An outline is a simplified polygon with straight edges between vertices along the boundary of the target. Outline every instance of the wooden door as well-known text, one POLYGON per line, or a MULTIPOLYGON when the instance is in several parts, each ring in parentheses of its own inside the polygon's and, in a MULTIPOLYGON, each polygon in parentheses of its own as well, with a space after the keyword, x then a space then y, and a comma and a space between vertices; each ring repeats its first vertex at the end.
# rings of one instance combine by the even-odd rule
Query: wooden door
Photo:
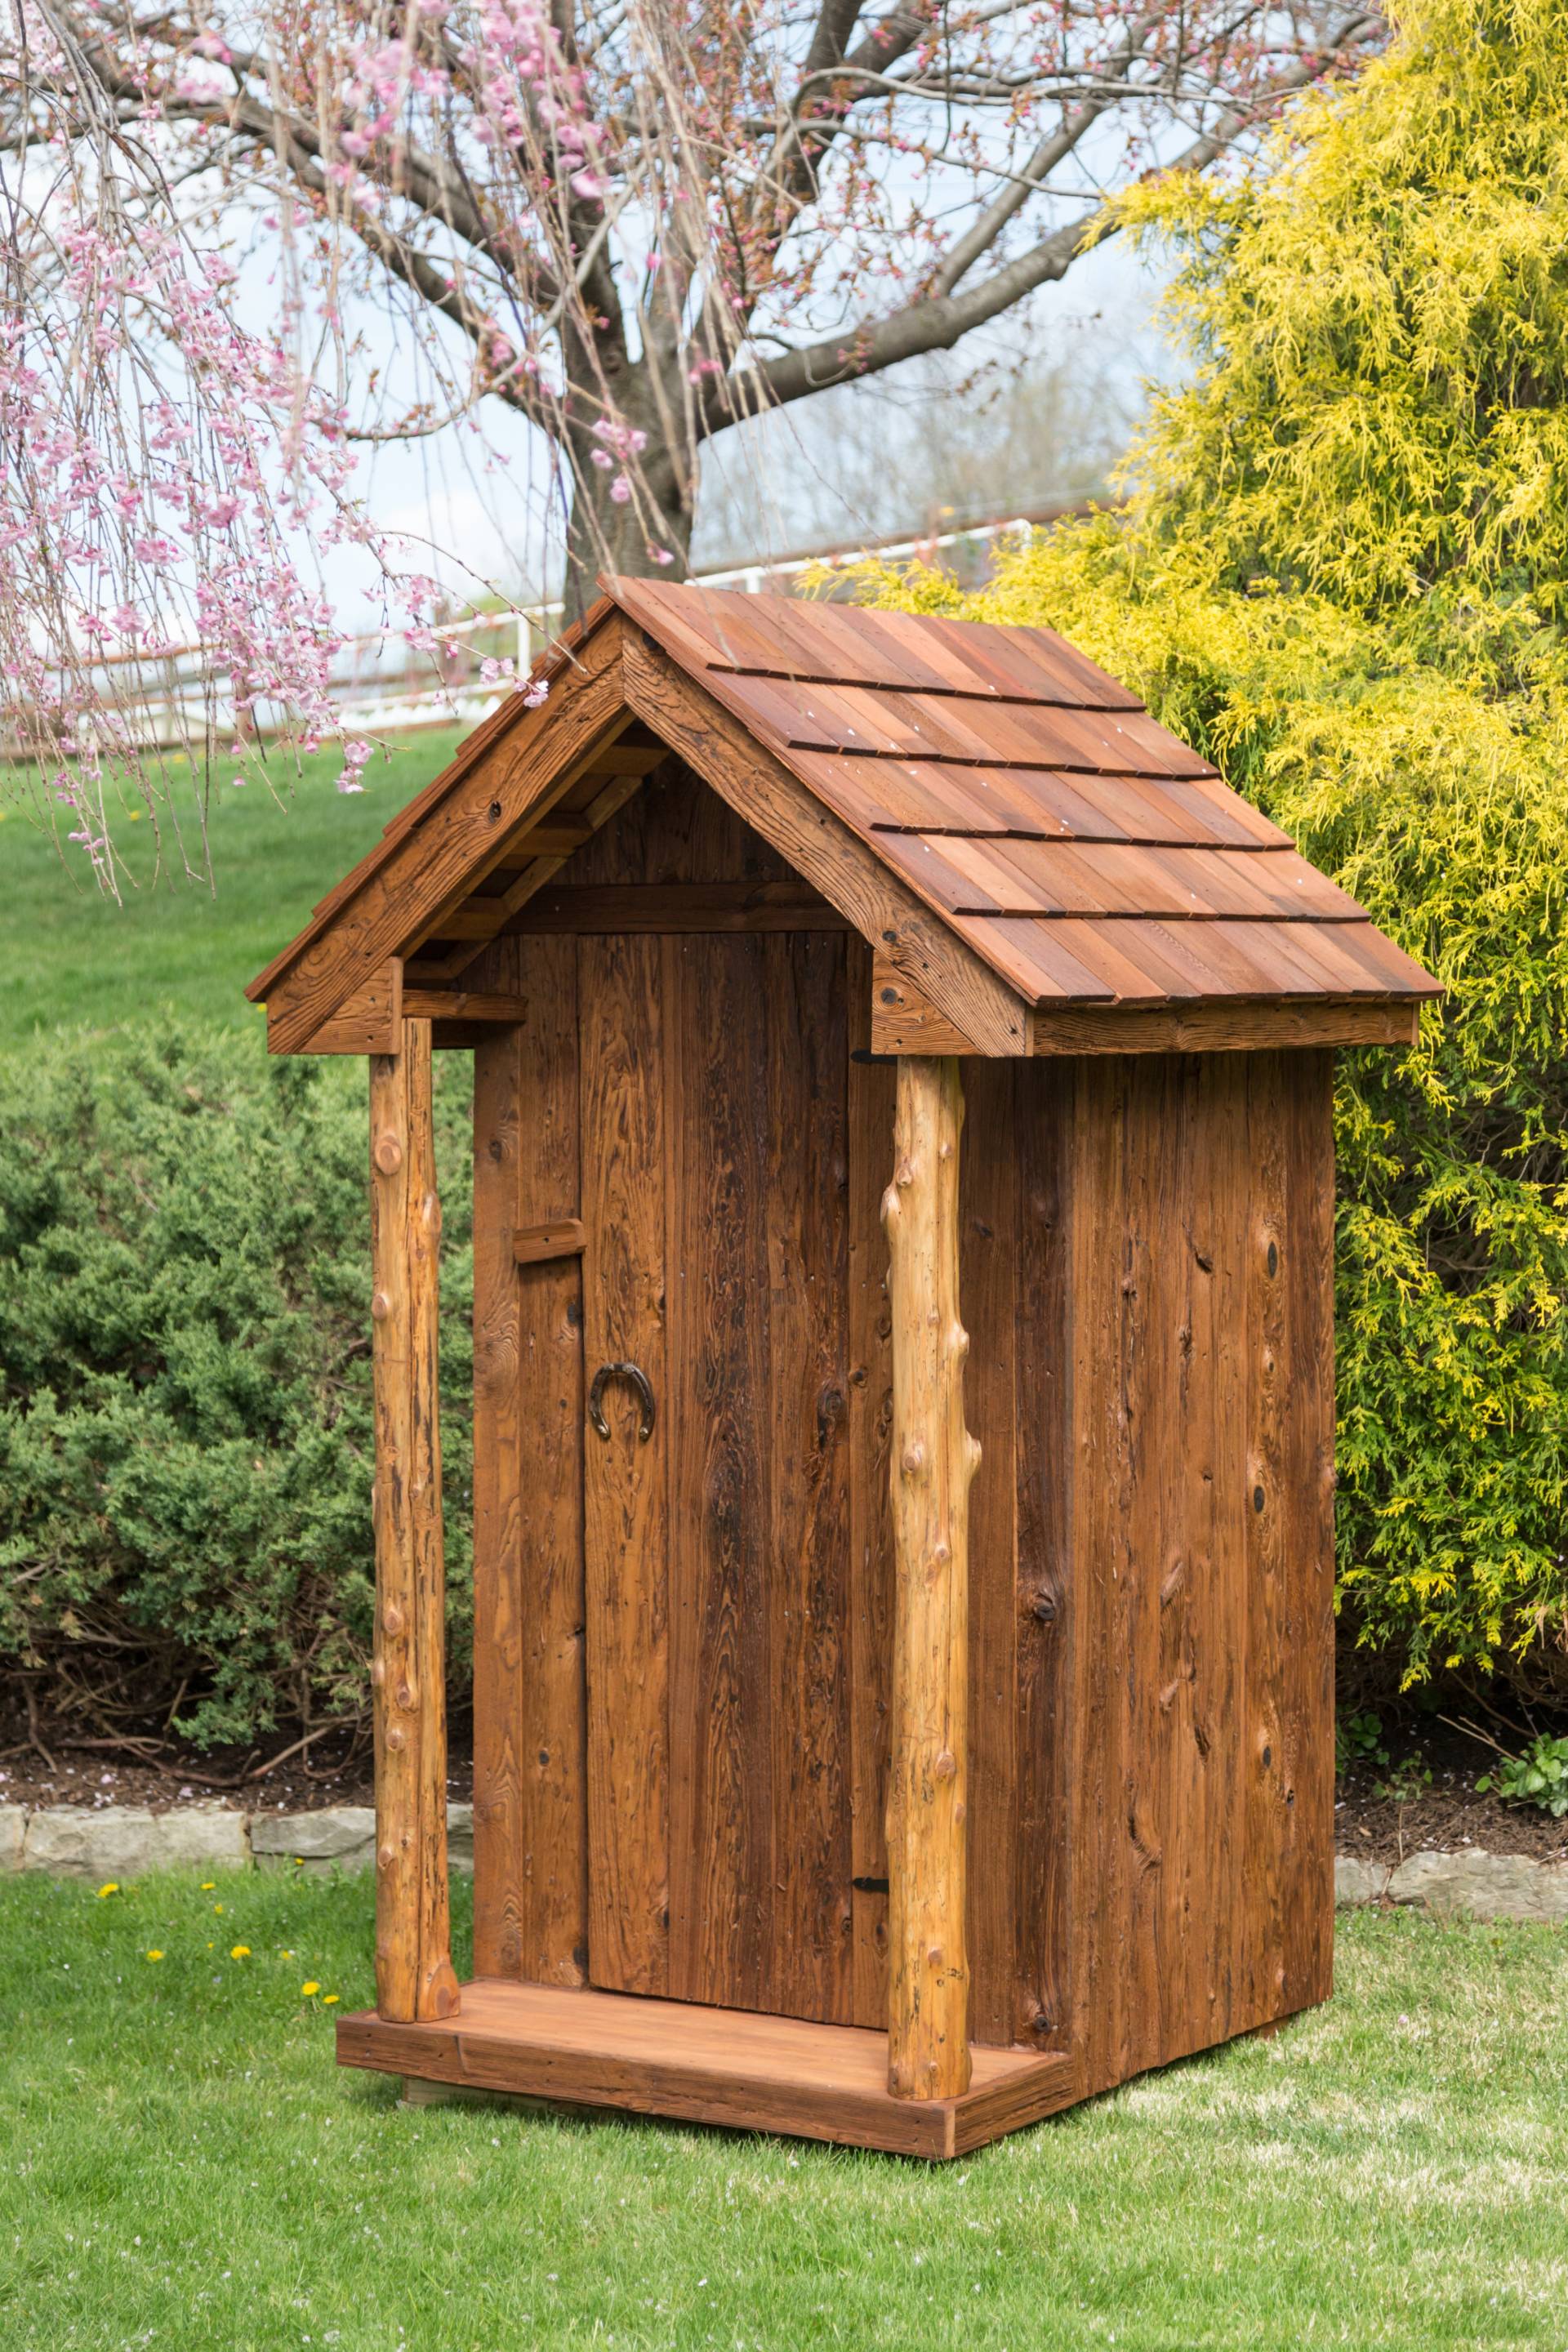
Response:
POLYGON ((601 1400, 607 1437, 586 1426, 584 1456, 589 1977, 602 1987, 838 2021, 853 2014, 850 1603, 848 1051, 845 936, 827 932, 584 936, 578 943, 584 1390, 601 1365, 637 1365, 654 1399, 652 1434, 630 1376, 611 1373, 601 1400))

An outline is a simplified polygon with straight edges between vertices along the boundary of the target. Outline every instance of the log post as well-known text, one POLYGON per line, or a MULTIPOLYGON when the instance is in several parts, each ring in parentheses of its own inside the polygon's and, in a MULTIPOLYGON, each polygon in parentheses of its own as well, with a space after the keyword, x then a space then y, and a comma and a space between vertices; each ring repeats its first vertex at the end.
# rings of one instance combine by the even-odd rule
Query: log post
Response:
POLYGON ((385 2021, 408 2021, 448 2017, 458 2011, 458 1989, 450 1958, 446 1818, 447 1754, 444 1674, 445 1583, 438 1409, 438 1247, 440 1215, 434 1157, 430 1021, 403 1020, 398 1054, 370 1055, 376 1600, 373 1675, 375 1743, 377 2011, 385 2021))
POLYGON ((970 2082, 965 1852, 968 1495, 981 1450, 964 1425, 962 1381, 969 1340, 959 1318, 959 1150, 963 1108, 958 1062, 952 1057, 900 1056, 898 1062, 894 1175, 881 1209, 889 1244, 893 1401, 891 1473, 896 1591, 888 1814, 889 1905, 889 2090, 900 2097, 942 2098, 962 2095, 970 2082))

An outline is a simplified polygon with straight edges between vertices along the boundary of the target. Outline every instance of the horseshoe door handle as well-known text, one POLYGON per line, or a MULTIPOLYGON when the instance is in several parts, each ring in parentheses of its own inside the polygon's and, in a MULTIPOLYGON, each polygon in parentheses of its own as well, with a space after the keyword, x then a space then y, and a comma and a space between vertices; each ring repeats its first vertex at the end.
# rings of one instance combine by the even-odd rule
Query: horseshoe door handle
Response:
POLYGON ((597 1433, 607 1442, 611 1433, 602 1410, 601 1400, 605 1383, 613 1378, 624 1379, 635 1389, 640 1402, 641 1414, 638 1433, 639 1441, 646 1442, 651 1436, 655 1421, 655 1401, 649 1381, 639 1367, 628 1360, 602 1364, 594 1376, 588 1402, 589 1417, 597 1433))

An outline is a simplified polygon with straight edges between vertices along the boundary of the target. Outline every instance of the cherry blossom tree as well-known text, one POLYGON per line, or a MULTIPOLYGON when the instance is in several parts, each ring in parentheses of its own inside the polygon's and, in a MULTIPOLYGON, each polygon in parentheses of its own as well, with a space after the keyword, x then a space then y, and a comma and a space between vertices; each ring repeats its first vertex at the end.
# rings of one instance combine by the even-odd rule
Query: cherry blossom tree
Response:
MULTIPOLYGON (((193 628, 235 713, 289 709, 308 744, 330 734, 333 624, 299 551, 354 540, 396 580, 405 632, 432 652, 432 581, 391 560, 355 487, 365 445, 474 430, 509 408, 537 432, 577 603, 599 568, 680 573, 691 536, 702 444, 742 420, 958 342, 1022 304, 1115 230, 1117 191, 1150 170, 1202 170, 1237 149, 1298 89, 1363 58, 1384 37, 1380 15, 1346 0, 1270 7, 1223 0, 0 0, 0 712, 6 734, 78 809, 89 844, 105 837, 101 777, 139 761, 133 721, 105 710, 102 666, 117 653, 141 664, 193 628)), ((350 786, 367 747, 349 746, 350 786)))

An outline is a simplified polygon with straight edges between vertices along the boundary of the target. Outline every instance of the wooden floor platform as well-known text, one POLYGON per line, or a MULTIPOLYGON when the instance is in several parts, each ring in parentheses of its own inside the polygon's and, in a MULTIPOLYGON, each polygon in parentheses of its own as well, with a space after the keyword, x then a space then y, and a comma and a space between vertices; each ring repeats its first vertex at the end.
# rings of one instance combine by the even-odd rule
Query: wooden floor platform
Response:
POLYGON ((344 2016, 337 2030, 338 2063, 423 2080, 826 2140, 937 2159, 957 2157, 1070 2104, 1078 2094, 1072 2060, 1014 2050, 973 2047, 972 2088, 959 2099, 926 2102, 893 2098, 887 2090, 887 2037, 879 2032, 649 1998, 483 1979, 463 1986, 460 2014, 447 2021, 418 2025, 384 2022, 370 2011, 344 2016))

